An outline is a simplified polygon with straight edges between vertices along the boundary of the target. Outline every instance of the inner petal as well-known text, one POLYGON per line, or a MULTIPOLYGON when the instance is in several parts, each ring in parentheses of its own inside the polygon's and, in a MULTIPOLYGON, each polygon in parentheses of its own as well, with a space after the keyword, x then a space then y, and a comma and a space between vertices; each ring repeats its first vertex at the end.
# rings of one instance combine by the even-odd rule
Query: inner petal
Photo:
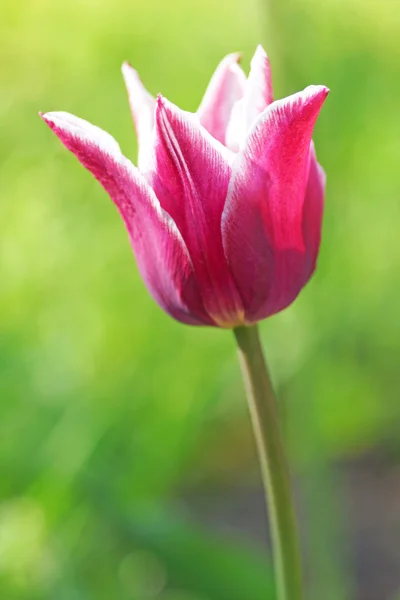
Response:
POLYGON ((156 129, 155 170, 152 176, 152 185, 164 209, 172 216, 185 242, 192 260, 204 306, 212 318, 222 326, 229 326, 240 321, 243 315, 243 304, 227 263, 222 245, 221 220, 231 173, 231 153, 214 139, 198 122, 196 116, 182 111, 161 97, 156 112, 156 129))

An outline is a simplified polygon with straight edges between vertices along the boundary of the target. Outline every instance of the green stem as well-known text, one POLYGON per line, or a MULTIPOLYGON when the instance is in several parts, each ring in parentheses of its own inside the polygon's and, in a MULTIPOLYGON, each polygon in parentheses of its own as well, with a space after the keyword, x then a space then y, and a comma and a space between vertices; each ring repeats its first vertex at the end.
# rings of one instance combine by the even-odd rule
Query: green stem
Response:
POLYGON ((302 590, 300 556, 297 530, 292 497, 289 471, 281 436, 276 401, 259 338, 258 327, 255 325, 250 327, 237 327, 234 332, 238 346, 239 355, 259 457, 266 498, 271 533, 278 600, 303 600, 302 590))

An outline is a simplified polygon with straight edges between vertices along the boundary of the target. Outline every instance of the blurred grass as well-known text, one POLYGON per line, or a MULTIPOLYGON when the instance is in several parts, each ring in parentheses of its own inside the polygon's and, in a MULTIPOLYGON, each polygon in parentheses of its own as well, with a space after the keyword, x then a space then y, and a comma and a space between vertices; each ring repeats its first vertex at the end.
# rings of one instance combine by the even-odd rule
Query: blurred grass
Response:
MULTIPOLYGON (((2 475, 0 483, 0 596, 6 600, 48 598, 83 600, 111 597, 145 599, 136 591, 122 589, 118 572, 129 572, 130 549, 121 527, 114 530, 106 511, 99 513, 90 494, 83 494, 79 483, 89 475, 101 480, 119 511, 128 511, 138 503, 168 502, 183 486, 208 485, 214 481, 248 482, 259 476, 231 336, 226 332, 186 328, 169 320, 149 298, 138 275, 121 221, 103 191, 62 147, 36 116, 39 110, 68 110, 112 132, 130 158, 137 151, 119 65, 127 58, 138 70, 152 93, 161 92, 184 108, 195 110, 215 65, 225 53, 243 49, 246 67, 256 44, 263 41, 272 59, 277 97, 314 83, 327 84, 332 91, 316 130, 317 153, 328 174, 325 227, 318 273, 293 307, 263 325, 264 338, 281 398, 293 464, 304 474, 323 473, 311 480, 315 507, 336 481, 326 471, 327 462, 352 456, 382 444, 399 457, 399 337, 398 298, 400 293, 398 104, 400 81, 398 77, 400 17, 390 0, 360 2, 295 0, 269 3, 203 0, 195 3, 125 0, 52 3, 47 0, 18 1, 3 7, 0 26, 1 130, 0 157, 0 463, 2 475)), ((210 591, 199 591, 189 577, 179 595, 152 595, 166 600, 218 600, 210 591)), ((330 578, 325 562, 318 571, 322 584, 330 578)), ((315 537, 314 560, 322 560, 319 543, 315 537)), ((331 517, 321 514, 321 525, 331 517)))

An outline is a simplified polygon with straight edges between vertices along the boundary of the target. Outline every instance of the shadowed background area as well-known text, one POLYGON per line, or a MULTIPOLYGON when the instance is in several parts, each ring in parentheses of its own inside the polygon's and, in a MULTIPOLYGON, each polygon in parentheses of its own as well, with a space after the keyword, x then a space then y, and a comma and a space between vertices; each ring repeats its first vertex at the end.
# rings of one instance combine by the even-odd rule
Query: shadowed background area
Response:
POLYGON ((313 83, 328 85, 332 91, 319 119, 314 137, 319 159, 328 175, 324 236, 317 275, 290 309, 262 324, 262 334, 280 400, 285 431, 295 477, 310 600, 396 600, 400 593, 400 415, 399 334, 400 255, 399 244, 399 107, 400 13, 395 0, 285 0, 268 4, 256 1, 71 0, 67 3, 18 0, 3 7, 0 28, 0 279, 0 595, 3 600, 273 600, 273 594, 257 461, 231 332, 185 327, 169 319, 150 299, 138 274, 122 222, 106 194, 40 121, 37 111, 67 110, 111 132, 129 157, 136 159, 136 143, 119 66, 129 59, 153 94, 160 92, 185 109, 195 110, 216 64, 227 53, 242 49, 245 70, 257 43, 262 42, 271 58, 277 98, 313 83))

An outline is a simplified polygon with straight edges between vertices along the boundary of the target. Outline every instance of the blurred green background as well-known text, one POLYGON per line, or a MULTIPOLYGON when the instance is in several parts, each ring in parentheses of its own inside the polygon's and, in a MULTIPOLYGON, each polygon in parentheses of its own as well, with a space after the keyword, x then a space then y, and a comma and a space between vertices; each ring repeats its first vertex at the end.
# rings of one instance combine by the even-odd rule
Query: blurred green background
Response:
POLYGON ((399 193, 400 13, 397 0, 281 0, 263 1, 102 0, 19 0, 2 6, 0 28, 0 469, 0 599, 5 600, 273 600, 257 462, 231 333, 185 327, 166 317, 149 297, 139 277, 122 223, 106 194, 38 119, 37 111, 66 110, 95 123, 115 136, 128 156, 136 158, 135 139, 120 69, 123 59, 132 62, 153 94, 160 92, 184 108, 195 111, 217 62, 230 51, 243 50, 246 70, 257 43, 264 43, 272 62, 277 98, 313 83, 328 85, 332 90, 317 125, 315 139, 319 158, 328 175, 324 236, 317 274, 292 308, 262 324, 262 335, 279 395, 295 479, 307 567, 308 598, 312 600, 394 600, 400 584, 400 452, 399 296, 400 292, 399 193))

